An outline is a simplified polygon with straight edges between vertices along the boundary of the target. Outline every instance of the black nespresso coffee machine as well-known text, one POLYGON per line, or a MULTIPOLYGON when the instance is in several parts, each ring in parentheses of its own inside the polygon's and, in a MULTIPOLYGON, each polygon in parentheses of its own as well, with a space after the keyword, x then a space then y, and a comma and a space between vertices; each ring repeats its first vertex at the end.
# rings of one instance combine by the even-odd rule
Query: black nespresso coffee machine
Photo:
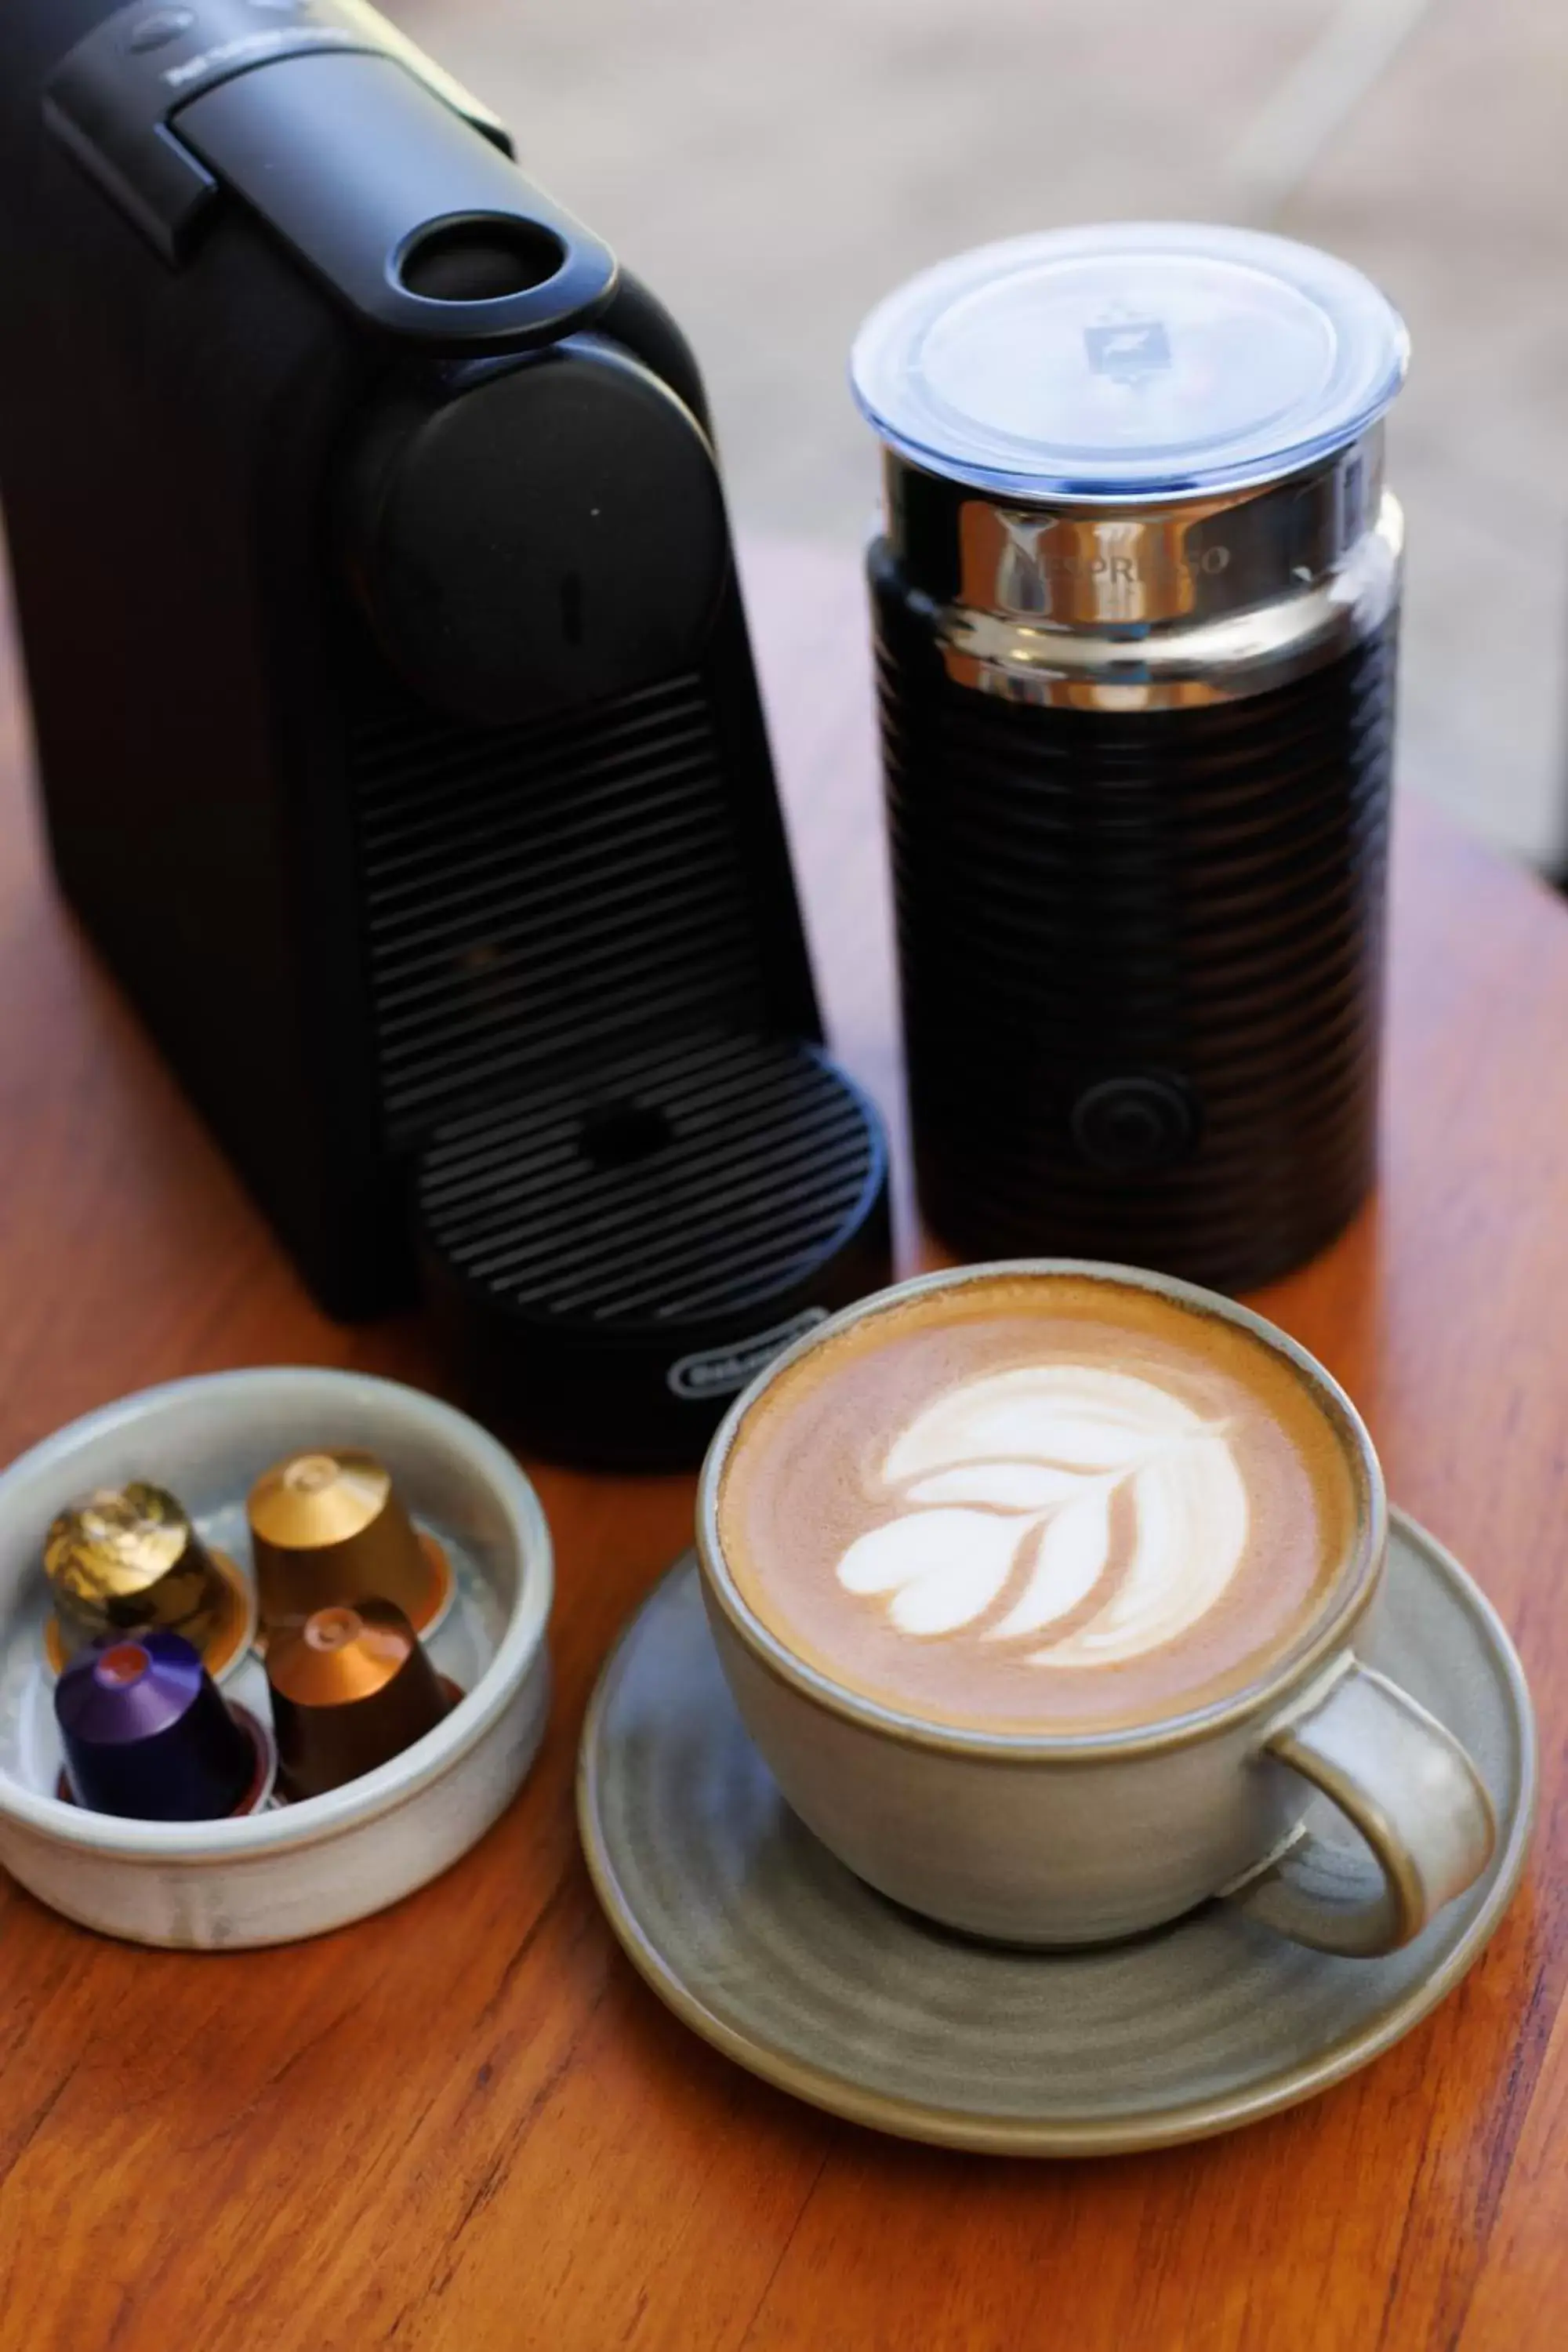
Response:
POLYGON ((824 1054, 699 375, 671 319, 599 241, 523 178, 497 121, 359 0, 214 0, 110 10, 103 0, 7 0, 0 34, 0 476, 54 857, 64 887, 328 1307, 360 1317, 426 1288, 461 1337, 484 1399, 546 1448, 617 1463, 690 1458, 740 1381, 797 1328, 886 1277, 885 1153, 873 1112, 824 1054))

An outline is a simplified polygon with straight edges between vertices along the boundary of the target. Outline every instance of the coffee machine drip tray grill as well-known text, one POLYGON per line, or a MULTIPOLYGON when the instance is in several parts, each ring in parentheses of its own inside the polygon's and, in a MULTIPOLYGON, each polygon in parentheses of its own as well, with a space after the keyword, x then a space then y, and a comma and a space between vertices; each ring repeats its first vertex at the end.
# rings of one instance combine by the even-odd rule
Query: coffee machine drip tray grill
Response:
POLYGON ((796 1041, 711 1032, 654 1045, 450 1122, 437 1131, 418 1161, 416 1209, 426 1290, 471 1373, 479 1404, 563 1459, 668 1467, 695 1462, 732 1396, 791 1339, 887 1278, 889 1221, 886 1151, 877 1117, 858 1089, 818 1047, 796 1041))

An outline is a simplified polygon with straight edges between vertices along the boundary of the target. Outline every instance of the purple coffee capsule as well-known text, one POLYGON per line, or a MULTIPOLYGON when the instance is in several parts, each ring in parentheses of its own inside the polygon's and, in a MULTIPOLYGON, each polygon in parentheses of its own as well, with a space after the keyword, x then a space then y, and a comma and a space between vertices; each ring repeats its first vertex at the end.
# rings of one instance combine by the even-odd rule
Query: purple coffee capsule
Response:
POLYGON ((214 1819, 243 1810, 261 1772, 258 1747, 244 1719, 226 1706, 193 1645, 177 1633, 152 1629, 102 1636, 77 1653, 63 1671, 54 1692, 69 1787, 82 1806, 121 1817, 174 1822, 214 1819))

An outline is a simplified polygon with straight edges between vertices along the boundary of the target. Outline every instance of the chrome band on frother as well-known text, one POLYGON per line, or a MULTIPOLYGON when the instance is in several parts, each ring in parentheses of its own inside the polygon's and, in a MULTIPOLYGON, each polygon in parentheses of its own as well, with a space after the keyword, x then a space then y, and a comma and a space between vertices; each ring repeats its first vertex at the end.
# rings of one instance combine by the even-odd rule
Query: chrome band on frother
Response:
POLYGON ((1070 506, 1004 506, 932 477, 889 451, 885 459, 888 549, 955 683, 1020 702, 1110 711, 1194 708, 1261 693, 1327 665, 1384 624, 1398 601, 1404 541, 1403 512, 1383 483, 1382 425, 1303 478, 1236 496, 1122 512, 1070 506))

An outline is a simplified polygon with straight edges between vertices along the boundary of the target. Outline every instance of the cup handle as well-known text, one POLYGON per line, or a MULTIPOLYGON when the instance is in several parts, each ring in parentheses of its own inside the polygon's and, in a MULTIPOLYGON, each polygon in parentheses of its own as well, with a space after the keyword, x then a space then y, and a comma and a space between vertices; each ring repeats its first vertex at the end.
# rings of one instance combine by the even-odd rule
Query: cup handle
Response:
POLYGON ((1357 1958, 1389 1953, 1418 1936, 1441 1907, 1470 1885, 1489 1862, 1497 1829, 1489 1797, 1465 1749, 1434 1717, 1387 1678, 1351 1657, 1326 1686, 1320 1682, 1303 1704, 1271 1726, 1262 1747, 1331 1798, 1359 1832, 1371 1857, 1339 1848, 1301 1827, 1287 1846, 1222 1892, 1252 1918, 1312 1948, 1357 1958))

